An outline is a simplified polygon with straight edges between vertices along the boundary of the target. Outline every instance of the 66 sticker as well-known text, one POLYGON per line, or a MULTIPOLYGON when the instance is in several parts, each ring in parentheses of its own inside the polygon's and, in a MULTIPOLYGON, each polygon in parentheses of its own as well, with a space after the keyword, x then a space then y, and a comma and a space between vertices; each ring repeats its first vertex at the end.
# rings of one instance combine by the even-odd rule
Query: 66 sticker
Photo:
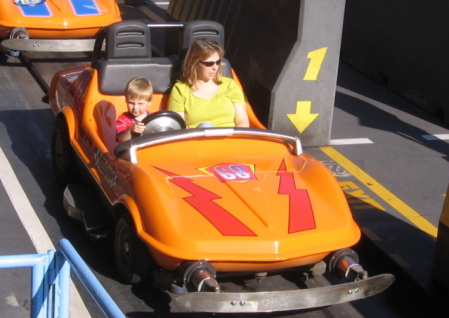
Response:
POLYGON ((231 181, 244 182, 251 180, 256 180, 256 177, 254 173, 254 165, 246 164, 224 163, 211 166, 200 169, 200 170, 204 171, 214 176, 222 182, 227 182, 231 181))

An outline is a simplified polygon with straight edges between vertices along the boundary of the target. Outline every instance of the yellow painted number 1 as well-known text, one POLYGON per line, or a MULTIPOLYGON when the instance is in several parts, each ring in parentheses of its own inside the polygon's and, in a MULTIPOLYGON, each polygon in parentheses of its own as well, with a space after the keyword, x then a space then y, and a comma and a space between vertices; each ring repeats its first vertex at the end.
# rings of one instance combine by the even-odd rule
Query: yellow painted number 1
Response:
POLYGON ((308 53, 307 58, 311 60, 310 61, 308 67, 304 76, 303 80, 312 81, 317 80, 318 76, 320 70, 326 54, 328 47, 324 47, 308 53))

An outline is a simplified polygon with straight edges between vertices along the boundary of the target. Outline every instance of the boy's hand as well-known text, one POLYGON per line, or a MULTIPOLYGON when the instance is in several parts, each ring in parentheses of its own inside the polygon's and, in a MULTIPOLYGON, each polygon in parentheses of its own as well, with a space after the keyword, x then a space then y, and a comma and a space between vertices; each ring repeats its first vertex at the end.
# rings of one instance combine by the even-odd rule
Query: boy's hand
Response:
POLYGON ((144 130, 145 129, 145 125, 142 123, 137 123, 132 126, 132 131, 135 135, 136 134, 140 135, 144 130))

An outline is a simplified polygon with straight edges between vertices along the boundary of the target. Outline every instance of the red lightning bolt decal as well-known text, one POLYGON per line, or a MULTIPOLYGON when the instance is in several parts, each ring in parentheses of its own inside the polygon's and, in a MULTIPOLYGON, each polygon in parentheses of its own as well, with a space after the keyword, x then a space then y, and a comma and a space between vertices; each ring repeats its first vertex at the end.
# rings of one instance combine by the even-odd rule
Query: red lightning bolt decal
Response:
POLYGON ((316 228, 312 208, 307 190, 303 189, 296 189, 293 173, 286 171, 285 163, 283 160, 277 174, 280 178, 279 190, 278 193, 281 194, 289 195, 289 233, 293 233, 307 230, 316 228))
POLYGON ((184 200, 197 210, 201 214, 212 224, 213 224, 222 235, 227 236, 256 236, 254 232, 253 232, 241 222, 231 214, 213 201, 213 200, 221 198, 217 195, 193 183, 193 181, 189 179, 159 168, 156 169, 172 177, 170 181, 191 194, 193 196, 184 198, 184 200))

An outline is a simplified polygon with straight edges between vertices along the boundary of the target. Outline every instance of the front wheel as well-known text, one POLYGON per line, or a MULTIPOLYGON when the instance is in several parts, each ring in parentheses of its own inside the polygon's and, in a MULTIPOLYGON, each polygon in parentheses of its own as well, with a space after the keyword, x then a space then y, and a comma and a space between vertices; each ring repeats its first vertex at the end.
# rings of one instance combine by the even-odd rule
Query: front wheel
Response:
POLYGON ((77 171, 75 162, 74 153, 70 143, 67 125, 65 120, 59 117, 56 122, 52 132, 51 147, 51 154, 53 171, 57 182, 60 184, 65 185, 71 182, 76 181, 77 177, 77 171))
POLYGON ((114 243, 114 250, 116 267, 121 281, 126 284, 136 284, 145 281, 149 274, 151 261, 150 255, 147 248, 137 235, 135 230, 133 221, 129 215, 125 214, 118 221, 116 225, 114 243))

